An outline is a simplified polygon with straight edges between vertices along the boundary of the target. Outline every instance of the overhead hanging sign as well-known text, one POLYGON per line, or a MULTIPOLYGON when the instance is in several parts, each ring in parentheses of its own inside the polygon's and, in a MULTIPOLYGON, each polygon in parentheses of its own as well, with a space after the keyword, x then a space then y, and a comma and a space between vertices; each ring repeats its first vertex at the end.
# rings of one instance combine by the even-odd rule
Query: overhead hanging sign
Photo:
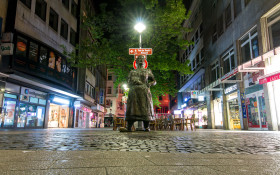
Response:
POLYGON ((280 79, 280 73, 278 73, 273 75, 260 79, 259 80, 259 84, 263 84, 278 80, 280 79))
POLYGON ((142 55, 152 55, 152 48, 129 48, 129 55, 137 55, 135 54, 142 55))

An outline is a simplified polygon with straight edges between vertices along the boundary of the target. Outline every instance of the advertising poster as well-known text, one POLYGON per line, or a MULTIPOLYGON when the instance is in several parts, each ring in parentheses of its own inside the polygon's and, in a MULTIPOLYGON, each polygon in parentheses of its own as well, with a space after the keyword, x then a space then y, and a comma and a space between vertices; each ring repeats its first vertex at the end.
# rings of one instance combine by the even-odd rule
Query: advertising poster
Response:
POLYGON ((50 54, 49 62, 48 67, 54 69, 55 67, 55 56, 54 52, 51 51, 50 54))

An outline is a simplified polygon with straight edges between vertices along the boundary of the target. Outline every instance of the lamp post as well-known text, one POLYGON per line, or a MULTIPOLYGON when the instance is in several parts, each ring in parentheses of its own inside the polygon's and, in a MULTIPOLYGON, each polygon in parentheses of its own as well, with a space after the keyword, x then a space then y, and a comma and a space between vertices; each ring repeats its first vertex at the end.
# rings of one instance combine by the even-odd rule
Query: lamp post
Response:
POLYGON ((138 22, 134 27, 135 30, 139 32, 140 36, 139 37, 139 48, 143 47, 142 46, 141 39, 141 34, 146 28, 146 27, 142 22, 138 22))
MULTIPOLYGON (((146 27, 142 22, 138 22, 134 27, 135 30, 139 32, 139 46, 140 50, 142 46, 141 39, 141 34, 146 28, 146 27)), ((143 121, 138 121, 138 128, 135 129, 139 131, 145 130, 143 128, 143 121)))

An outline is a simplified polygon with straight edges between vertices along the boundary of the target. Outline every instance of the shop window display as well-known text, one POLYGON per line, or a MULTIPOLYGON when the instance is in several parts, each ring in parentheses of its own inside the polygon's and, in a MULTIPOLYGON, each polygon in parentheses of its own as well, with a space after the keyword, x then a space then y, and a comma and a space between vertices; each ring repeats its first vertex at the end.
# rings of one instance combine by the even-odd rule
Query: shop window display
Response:
POLYGON ((248 118, 248 122, 249 128, 267 128, 267 118, 266 113, 264 96, 262 91, 258 92, 257 92, 247 95, 246 96, 246 111, 248 118))
POLYGON ((1 127, 13 127, 14 125, 15 113, 16 107, 16 103, 17 103, 16 99, 6 98, 4 98, 3 107, 0 122, 1 120, 1 127))
POLYGON ((53 104, 50 104, 49 117, 48 123, 48 127, 52 127, 57 128, 57 127, 61 128, 65 128, 68 127, 69 108, 70 107, 66 106, 53 104))

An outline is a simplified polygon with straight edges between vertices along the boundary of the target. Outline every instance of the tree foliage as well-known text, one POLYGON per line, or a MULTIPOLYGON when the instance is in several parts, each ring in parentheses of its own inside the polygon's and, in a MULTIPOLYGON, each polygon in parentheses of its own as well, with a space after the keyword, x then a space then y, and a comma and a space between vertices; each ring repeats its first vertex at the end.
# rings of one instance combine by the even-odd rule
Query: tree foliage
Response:
POLYGON ((184 28, 182 24, 189 16, 186 12, 185 7, 181 0, 120 0, 119 3, 112 5, 104 3, 100 5, 100 13, 93 16, 88 16, 83 19, 83 29, 88 30, 89 37, 83 40, 77 45, 76 49, 79 49, 79 54, 69 53, 69 59, 74 67, 83 67, 103 65, 107 65, 117 76, 116 84, 122 83, 126 82, 129 71, 133 69, 134 56, 128 54, 128 48, 139 48, 139 34, 134 30, 134 26, 138 20, 146 24, 146 29, 142 34, 142 48, 153 48, 153 55, 149 55, 147 59, 148 63, 148 68, 152 70, 157 82, 156 86, 151 87, 151 91, 153 96, 153 100, 155 105, 159 104, 157 97, 161 95, 168 94, 174 95, 176 92, 176 79, 175 72, 182 74, 191 74, 192 72, 188 66, 189 62, 182 64, 178 61, 177 56, 179 49, 191 44, 193 44, 183 38, 183 33, 189 32, 189 29, 184 28))

